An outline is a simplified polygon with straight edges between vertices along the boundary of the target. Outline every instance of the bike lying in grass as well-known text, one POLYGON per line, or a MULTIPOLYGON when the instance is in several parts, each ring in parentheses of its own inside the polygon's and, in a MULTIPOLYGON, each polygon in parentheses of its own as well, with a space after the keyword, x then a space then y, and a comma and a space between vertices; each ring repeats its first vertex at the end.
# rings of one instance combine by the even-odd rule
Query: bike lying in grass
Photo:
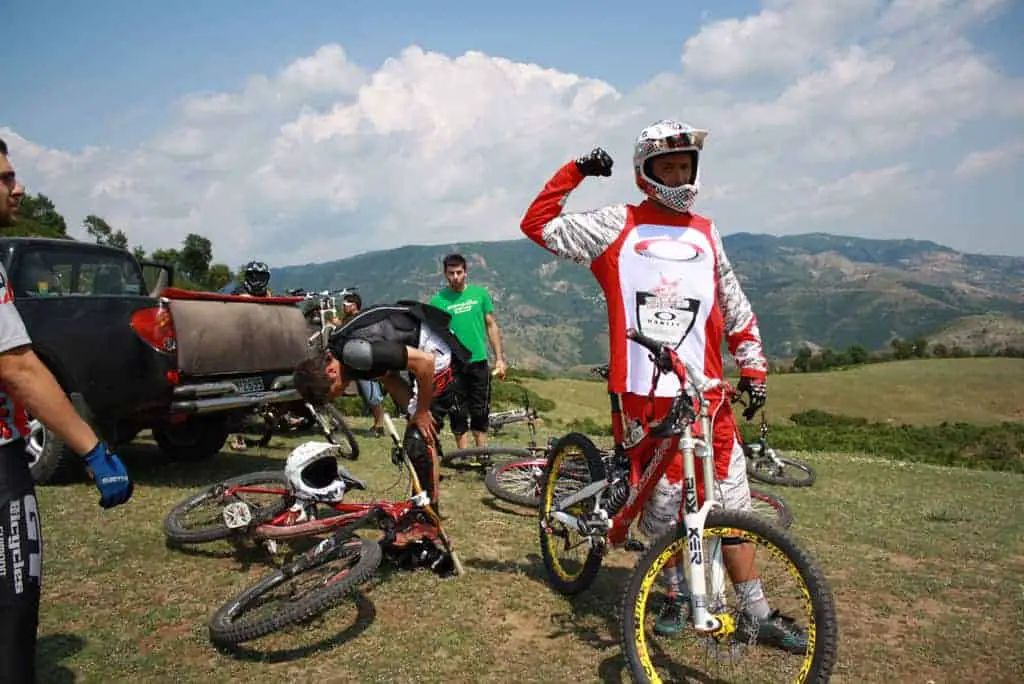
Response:
MULTIPOLYGON (((275 541, 331 534, 315 546, 266 576, 224 604, 210 619, 210 640, 219 644, 236 644, 255 639, 326 611, 374 574, 383 559, 401 566, 427 567, 441 574, 464 574, 464 569, 419 480, 389 416, 385 413, 383 422, 393 441, 392 460, 410 476, 411 496, 405 500, 344 503, 344 491, 366 489, 366 484, 346 471, 336 460, 331 475, 343 484, 327 502, 298 498, 283 472, 261 472, 224 481, 179 503, 165 519, 165 532, 172 541, 197 543, 236 537, 270 541, 272 551, 275 541), (197 530, 185 529, 182 515, 208 501, 220 509, 220 521, 197 530), (366 528, 381 530, 383 536, 377 541, 359 538, 357 530, 366 528), (282 589, 282 604, 267 610, 265 605, 274 598, 271 593, 282 589), (269 502, 263 505, 249 503, 247 496, 269 496, 269 502)), ((307 455, 328 454, 337 447, 331 444, 311 442, 298 446, 292 454, 307 455)))
POLYGON ((441 465, 454 468, 487 469, 500 460, 514 459, 519 460, 528 459, 544 450, 533 441, 539 416, 537 410, 530 406, 528 394, 524 393, 520 408, 490 413, 488 430, 492 438, 501 434, 504 427, 525 422, 531 434, 531 439, 527 447, 510 447, 499 445, 491 445, 480 447, 471 447, 453 450, 443 453, 441 457, 441 465))
POLYGON ((816 480, 816 473, 810 465, 792 458, 780 456, 775 449, 769 446, 768 439, 769 428, 764 409, 760 413, 759 440, 744 444, 748 476, 766 484, 797 487, 810 487, 816 480))
MULTIPOLYGON (((684 491, 681 505, 682 521, 653 542, 637 564, 623 596, 620 613, 623 648, 632 677, 641 683, 699 677, 694 672, 717 664, 750 666, 745 674, 710 675, 712 679, 827 682, 835 663, 838 636, 834 601, 829 587, 817 564, 789 532, 748 512, 724 509, 715 498, 713 456, 709 448, 698 451, 691 424, 700 420, 703 435, 712 434, 707 392, 725 385, 687 367, 672 348, 630 330, 627 337, 650 352, 657 370, 655 380, 667 373, 675 374, 681 386, 664 421, 645 430, 625 450, 630 460, 649 464, 634 482, 627 463, 612 463, 610 470, 591 441, 579 433, 569 433, 554 445, 545 472, 546 480, 538 523, 541 551, 549 583, 563 595, 577 595, 591 585, 609 548, 626 544, 631 524, 645 506, 677 450, 683 453, 684 491), (799 585, 789 599, 775 589, 764 592, 776 609, 766 617, 754 617, 748 601, 730 600, 725 563, 748 549, 746 542, 766 549, 757 556, 760 567, 754 577, 766 580, 765 562, 778 561, 782 566, 781 576, 799 585), (681 563, 691 599, 679 606, 681 631, 654 643, 660 633, 648 629, 651 593, 666 568, 681 563), (686 664, 672 663, 670 653, 689 641, 695 652, 686 664), (696 459, 701 458, 704 504, 698 508, 696 459), (580 549, 583 559, 565 562, 557 554, 580 549), (778 606, 798 611, 798 618, 787 618, 778 606), (700 413, 685 388, 692 385, 700 413), (780 665, 768 662, 772 655, 782 655, 780 665), (579 464, 565 463, 578 456, 579 464)), ((750 573, 752 560, 742 569, 750 573)))

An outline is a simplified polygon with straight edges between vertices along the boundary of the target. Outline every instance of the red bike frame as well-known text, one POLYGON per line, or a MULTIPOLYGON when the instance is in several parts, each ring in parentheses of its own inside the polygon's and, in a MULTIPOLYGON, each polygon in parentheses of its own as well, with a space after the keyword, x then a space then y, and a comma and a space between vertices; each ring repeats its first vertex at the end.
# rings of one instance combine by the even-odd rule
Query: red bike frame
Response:
MULTIPOLYGON (((685 399, 677 396, 665 418, 658 424, 646 430, 637 442, 627 447, 623 445, 625 428, 623 424, 620 397, 610 391, 612 407, 612 429, 616 445, 630 461, 630 473, 629 478, 630 494, 626 502, 618 512, 609 519, 608 542, 617 546, 626 543, 631 524, 640 513, 655 487, 679 450, 682 433, 673 426, 681 410, 689 410, 680 403, 685 399), (638 472, 640 463, 647 463, 642 472, 638 472)), ((631 330, 628 334, 629 338, 651 350, 665 355, 665 360, 679 380, 681 389, 686 387, 688 374, 684 363, 672 348, 655 342, 631 330)), ((591 484, 566 499, 584 499, 596 493, 594 484, 601 484, 606 488, 611 479, 607 477, 604 482, 591 484)), ((706 476, 713 471, 709 462, 704 469, 704 486, 706 498, 710 496, 712 484, 706 476)), ((718 385, 727 396, 730 387, 723 381, 718 381, 718 385)), ((697 500, 683 502, 686 508, 692 508, 696 512, 697 500)), ((701 458, 709 459, 713 457, 708 446, 701 458)), ((656 370, 655 384, 662 373, 656 370)), ((562 501, 559 508, 572 504, 562 501)), ((704 379, 699 385, 705 384, 708 380, 704 379)))
MULTIPOLYGON (((383 543, 394 543, 396 538, 394 532, 404 518, 418 508, 437 526, 437 536, 450 548, 450 543, 409 459, 400 443, 390 416, 384 414, 385 426, 392 436, 396 449, 401 451, 402 462, 410 475, 412 495, 403 501, 377 501, 361 503, 331 502, 317 502, 332 509, 338 515, 301 521, 296 520, 301 514, 290 507, 270 520, 255 525, 248 534, 257 539, 285 540, 330 533, 344 533, 346 527, 350 531, 385 521, 383 543)), ((237 493, 252 493, 278 495, 294 503, 299 501, 287 487, 258 485, 232 485, 225 490, 224 497, 237 493)))

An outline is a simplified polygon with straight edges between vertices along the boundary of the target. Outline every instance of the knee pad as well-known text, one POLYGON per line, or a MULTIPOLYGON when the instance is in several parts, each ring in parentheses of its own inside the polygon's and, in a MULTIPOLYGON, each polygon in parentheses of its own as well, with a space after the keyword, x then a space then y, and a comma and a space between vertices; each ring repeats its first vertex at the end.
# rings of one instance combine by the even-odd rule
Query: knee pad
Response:
POLYGON ((434 472, 434 465, 429 448, 421 436, 411 431, 406 434, 404 442, 405 450, 422 487, 431 499, 436 499, 436 495, 433 478, 434 472))
POLYGON ((411 431, 406 434, 403 445, 411 463, 417 468, 422 465, 430 465, 431 463, 429 448, 423 438, 417 433, 411 431))

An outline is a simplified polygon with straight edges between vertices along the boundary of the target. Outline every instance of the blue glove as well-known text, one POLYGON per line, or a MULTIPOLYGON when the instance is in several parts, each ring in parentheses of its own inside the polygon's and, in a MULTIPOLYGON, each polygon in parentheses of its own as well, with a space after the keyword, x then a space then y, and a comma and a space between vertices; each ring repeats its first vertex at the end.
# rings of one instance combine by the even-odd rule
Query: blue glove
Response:
POLYGON ((106 509, 125 503, 131 498, 134 487, 122 462, 117 455, 110 451, 108 445, 102 441, 84 457, 87 465, 92 471, 95 478, 95 483, 101 495, 99 505, 106 509))

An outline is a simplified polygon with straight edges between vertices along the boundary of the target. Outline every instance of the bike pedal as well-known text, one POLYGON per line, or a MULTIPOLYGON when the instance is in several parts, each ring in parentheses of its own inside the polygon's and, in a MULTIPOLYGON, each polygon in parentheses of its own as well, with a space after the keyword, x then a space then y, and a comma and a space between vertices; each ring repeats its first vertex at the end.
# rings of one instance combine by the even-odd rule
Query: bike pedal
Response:
POLYGON ((642 542, 638 540, 634 539, 628 539, 625 544, 624 547, 626 551, 637 552, 641 552, 646 551, 646 545, 642 542))

